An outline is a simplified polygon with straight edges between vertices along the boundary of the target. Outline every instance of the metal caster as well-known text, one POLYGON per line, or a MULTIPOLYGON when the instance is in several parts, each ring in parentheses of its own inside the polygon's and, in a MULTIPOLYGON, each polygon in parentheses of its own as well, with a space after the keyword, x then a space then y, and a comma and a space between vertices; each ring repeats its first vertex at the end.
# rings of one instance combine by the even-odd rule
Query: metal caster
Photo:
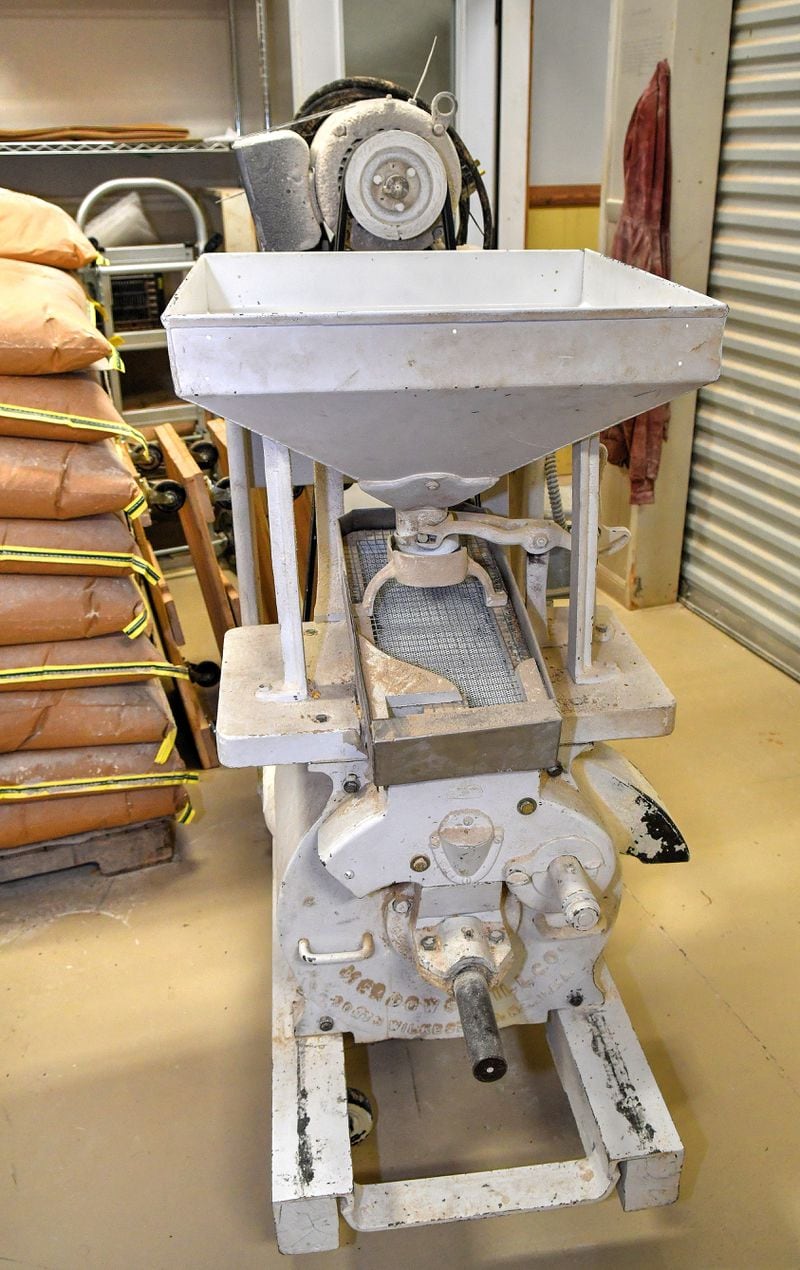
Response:
POLYGON ((374 1126, 374 1115, 370 1101, 364 1093, 352 1087, 347 1087, 347 1102, 350 1145, 355 1146, 364 1140, 371 1132, 374 1126))
POLYGON ((201 440, 191 444, 190 451, 198 466, 202 471, 209 471, 213 470, 217 463, 219 458, 219 452, 217 447, 211 441, 201 440))
POLYGON ((176 513, 184 506, 186 499, 186 491, 183 485, 171 479, 163 479, 151 484, 149 488, 149 501, 151 509, 165 515, 171 515, 176 513))
POLYGON ((138 471, 143 474, 149 474, 153 473, 163 466, 164 458, 161 446, 155 442, 148 442, 147 453, 141 445, 132 446, 131 451, 131 457, 138 471))

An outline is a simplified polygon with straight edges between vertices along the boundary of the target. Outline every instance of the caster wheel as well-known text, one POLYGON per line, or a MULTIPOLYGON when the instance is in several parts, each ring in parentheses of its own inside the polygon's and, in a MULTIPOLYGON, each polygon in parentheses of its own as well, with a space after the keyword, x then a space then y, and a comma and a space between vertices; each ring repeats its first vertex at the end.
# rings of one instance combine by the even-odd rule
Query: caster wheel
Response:
POLYGON ((232 498, 230 488, 230 477, 223 477, 212 486, 212 500, 215 506, 225 509, 230 509, 232 506, 232 498))
POLYGON ((198 466, 204 471, 211 471, 216 465, 219 458, 219 452, 216 446, 212 442, 206 441, 196 441, 190 447, 190 451, 198 466))
POLYGON ((163 466, 164 459, 161 447, 156 442, 149 442, 147 455, 142 446, 138 445, 131 448, 131 457, 138 471, 143 474, 153 473, 163 466))
POLYGON ((198 663, 187 663, 187 667, 191 681, 201 687, 206 688, 214 687, 219 683, 221 675, 220 667, 214 662, 207 659, 198 663))
POLYGON ((355 1146, 364 1140, 372 1130, 374 1125, 374 1116, 370 1101, 362 1092, 349 1086, 347 1090, 349 1133, 351 1146, 355 1146))
POLYGON ((154 509, 166 514, 176 513, 184 506, 186 499, 186 491, 183 485, 173 480, 165 479, 152 484, 151 489, 152 493, 151 505, 154 509))

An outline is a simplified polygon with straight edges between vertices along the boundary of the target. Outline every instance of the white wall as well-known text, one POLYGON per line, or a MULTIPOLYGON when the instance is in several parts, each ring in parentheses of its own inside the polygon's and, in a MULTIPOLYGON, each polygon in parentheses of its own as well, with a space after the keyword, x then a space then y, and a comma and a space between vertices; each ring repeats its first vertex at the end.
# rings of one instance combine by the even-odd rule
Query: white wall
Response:
POLYGON ((604 116, 611 0, 534 0, 534 17, 531 136, 529 182, 538 185, 577 184, 599 184, 602 177, 604 141, 604 116))
POLYGON ((233 121, 226 0, 137 0, 133 6, 97 4, 89 0, 65 0, 58 5, 39 0, 22 3, 0 3, 0 32, 3 54, 0 64, 0 116, 4 129, 65 124, 166 122, 187 127, 193 135, 205 136, 220 132, 233 121))

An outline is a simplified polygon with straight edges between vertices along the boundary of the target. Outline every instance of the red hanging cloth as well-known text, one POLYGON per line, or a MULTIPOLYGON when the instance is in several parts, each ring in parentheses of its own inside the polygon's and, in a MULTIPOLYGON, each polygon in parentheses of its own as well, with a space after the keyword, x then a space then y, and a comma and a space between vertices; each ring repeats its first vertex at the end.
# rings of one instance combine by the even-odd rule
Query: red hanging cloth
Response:
MULTIPOLYGON (((635 107, 627 129, 624 147, 624 199, 610 254, 613 258, 665 278, 670 277, 670 226, 671 163, 669 109, 670 71, 668 61, 661 60, 635 107)), ((666 437, 670 411, 668 403, 613 426, 601 434, 611 463, 630 469, 630 504, 635 505, 654 503, 654 486, 659 467, 662 444, 666 437)))

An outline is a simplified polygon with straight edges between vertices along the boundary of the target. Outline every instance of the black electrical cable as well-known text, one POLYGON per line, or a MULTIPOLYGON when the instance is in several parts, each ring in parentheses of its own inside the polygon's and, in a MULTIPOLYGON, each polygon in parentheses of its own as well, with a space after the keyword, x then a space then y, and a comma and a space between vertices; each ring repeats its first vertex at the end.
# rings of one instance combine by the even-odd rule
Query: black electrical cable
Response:
MULTIPOLYGON (((412 101, 421 109, 431 113, 430 105, 418 98, 414 99, 409 91, 389 81, 373 77, 357 76, 337 80, 323 86, 308 97, 299 108, 290 127, 310 144, 325 116, 337 110, 362 100, 390 97, 403 101, 412 101)), ((451 127, 447 130, 457 152, 462 172, 462 192, 459 202, 459 223, 456 239, 458 245, 466 243, 469 217, 469 199, 473 192, 477 194, 481 207, 484 249, 492 249, 495 245, 495 234, 490 200, 476 162, 455 130, 451 127)))

